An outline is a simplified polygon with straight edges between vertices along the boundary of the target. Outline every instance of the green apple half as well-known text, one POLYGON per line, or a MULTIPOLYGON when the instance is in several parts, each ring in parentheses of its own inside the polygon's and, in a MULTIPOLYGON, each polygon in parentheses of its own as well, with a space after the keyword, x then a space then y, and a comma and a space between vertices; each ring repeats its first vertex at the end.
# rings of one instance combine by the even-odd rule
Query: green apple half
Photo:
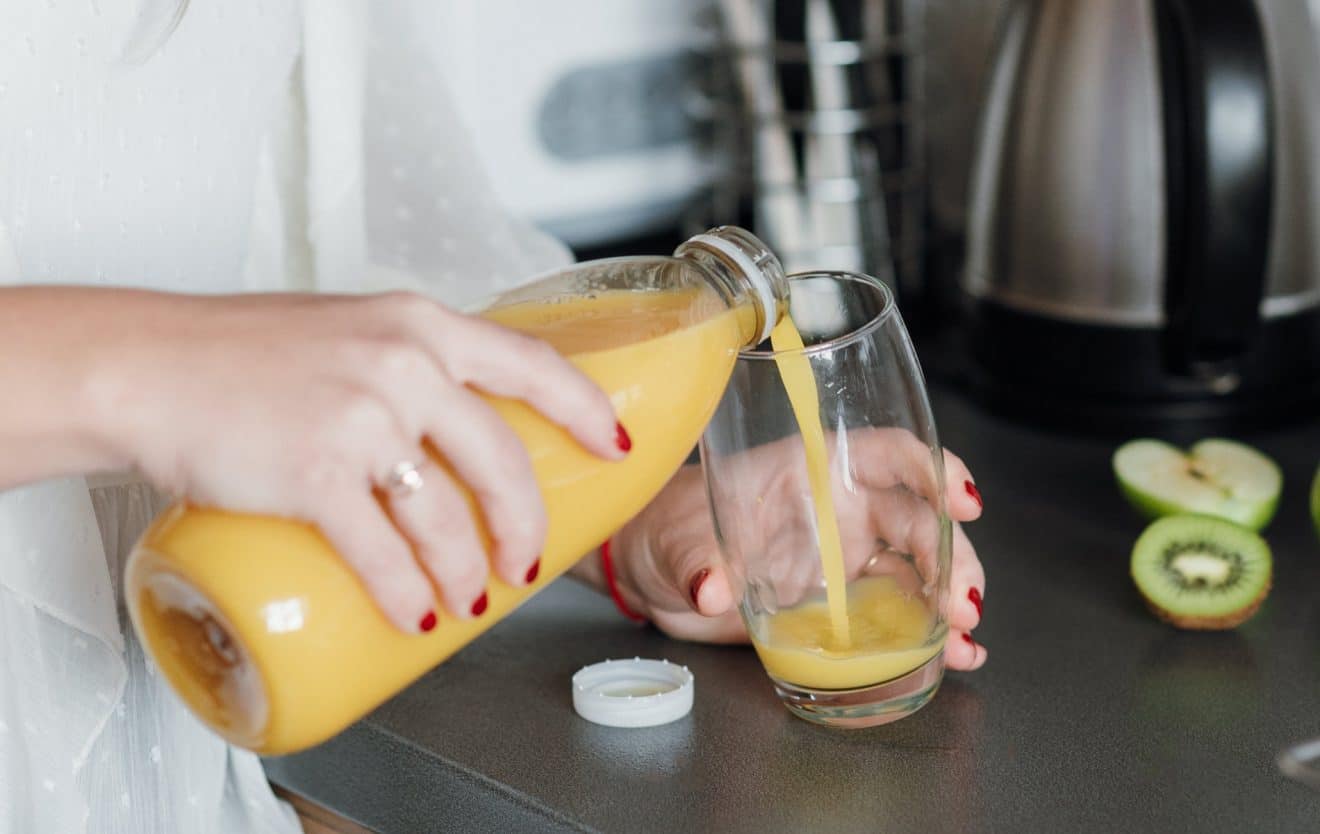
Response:
POLYGON ((1282 473, 1274 461, 1251 447, 1228 440, 1209 439, 1199 442, 1186 451, 1164 442, 1151 439, 1136 439, 1121 446, 1113 455, 1113 468, 1124 495, 1138 511, 1152 518, 1183 513, 1196 513, 1219 517, 1257 531, 1263 529, 1275 514, 1282 489, 1282 473))
POLYGON ((1311 515, 1318 535, 1320 535, 1320 467, 1318 467, 1313 481, 1310 498, 1310 505, 1311 515))

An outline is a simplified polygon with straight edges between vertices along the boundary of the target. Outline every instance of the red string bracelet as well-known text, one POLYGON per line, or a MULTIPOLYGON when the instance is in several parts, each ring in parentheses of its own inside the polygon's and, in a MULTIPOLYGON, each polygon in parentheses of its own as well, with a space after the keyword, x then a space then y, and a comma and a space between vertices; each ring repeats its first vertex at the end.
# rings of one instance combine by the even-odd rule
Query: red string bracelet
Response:
POLYGON ((600 546, 600 552, 606 587, 617 608, 625 617, 634 622, 641 623, 647 622, 647 618, 642 616, 631 610, 624 600, 622 595, 617 585, 611 553, 611 542, 607 540, 600 546))

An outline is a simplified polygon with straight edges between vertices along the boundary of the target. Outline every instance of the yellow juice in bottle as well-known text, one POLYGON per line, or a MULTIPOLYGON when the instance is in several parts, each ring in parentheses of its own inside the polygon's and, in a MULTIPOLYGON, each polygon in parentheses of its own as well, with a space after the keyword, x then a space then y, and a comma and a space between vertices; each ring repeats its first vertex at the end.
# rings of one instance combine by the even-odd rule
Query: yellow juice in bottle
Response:
POLYGON ((439 623, 431 633, 401 634, 379 613, 352 572, 312 526, 288 520, 178 505, 156 521, 141 540, 126 573, 127 596, 136 628, 161 672, 200 718, 229 741, 264 754, 290 753, 327 739, 458 650, 608 537, 647 503, 684 461, 715 409, 740 346, 748 339, 746 308, 732 308, 707 289, 667 291, 604 291, 590 297, 518 304, 487 312, 490 319, 547 339, 609 394, 634 443, 630 455, 621 462, 606 462, 583 450, 573 439, 520 402, 491 400, 528 448, 550 520, 539 576, 534 588, 510 588, 491 575, 488 610, 479 619, 457 620, 438 610, 439 623))
POLYGON ((780 374, 801 434, 816 523, 825 593, 823 599, 816 597, 768 616, 752 633, 752 642, 768 674, 782 681, 806 688, 836 690, 866 687, 898 678, 922 666, 942 650, 946 633, 923 598, 904 591, 892 577, 865 577, 848 584, 839 528, 832 495, 828 451, 820 419, 818 391, 809 358, 803 352, 803 341, 790 316, 783 316, 770 336, 780 374))

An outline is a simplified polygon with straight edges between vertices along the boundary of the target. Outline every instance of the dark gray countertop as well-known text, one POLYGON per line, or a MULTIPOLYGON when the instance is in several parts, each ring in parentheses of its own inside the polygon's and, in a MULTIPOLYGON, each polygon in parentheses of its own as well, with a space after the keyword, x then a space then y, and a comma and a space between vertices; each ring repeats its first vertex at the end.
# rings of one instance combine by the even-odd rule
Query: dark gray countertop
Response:
POLYGON ((1146 613, 1126 575, 1130 546, 1143 525, 1120 501, 1108 469, 1113 443, 1054 435, 996 420, 946 392, 934 401, 943 441, 971 463, 986 501, 986 517, 970 529, 989 574, 984 623, 976 635, 991 651, 990 663, 977 674, 950 673, 935 700, 917 715, 885 727, 852 732, 823 729, 791 717, 778 703, 751 650, 682 644, 624 622, 606 599, 563 579, 485 636, 337 739, 306 753, 267 763, 273 781, 386 834, 432 831, 766 832, 771 831, 998 832, 1295 832, 1320 830, 1320 796, 1279 775, 1273 759, 1283 746, 1320 732, 1320 546, 1306 512, 1306 489, 1320 455, 1320 426, 1246 436, 1281 463, 1287 480, 1280 513, 1266 534, 1275 551, 1275 589, 1257 616, 1234 633, 1175 632, 1146 613), (602 729, 575 716, 568 683, 575 669, 605 657, 660 656, 690 666, 698 681, 693 714, 673 725, 641 730, 602 729))

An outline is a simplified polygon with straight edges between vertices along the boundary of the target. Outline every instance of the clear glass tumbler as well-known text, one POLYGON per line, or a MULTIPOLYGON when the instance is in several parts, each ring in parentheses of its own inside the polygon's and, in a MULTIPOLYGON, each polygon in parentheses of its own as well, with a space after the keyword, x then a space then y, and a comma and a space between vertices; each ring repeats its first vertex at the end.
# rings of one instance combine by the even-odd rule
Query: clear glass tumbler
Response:
POLYGON ((770 343, 742 352, 721 402, 701 441, 701 454, 717 536, 734 581, 741 612, 757 652, 781 699, 794 714, 811 721, 841 727, 867 727, 903 718, 930 701, 942 678, 952 531, 945 504, 943 459, 919 363, 890 291, 873 277, 843 272, 811 272, 790 277, 790 311, 805 347, 777 350, 770 343), (824 461, 813 474, 808 458, 813 447, 824 461), (797 379, 792 402, 784 379, 797 379))

